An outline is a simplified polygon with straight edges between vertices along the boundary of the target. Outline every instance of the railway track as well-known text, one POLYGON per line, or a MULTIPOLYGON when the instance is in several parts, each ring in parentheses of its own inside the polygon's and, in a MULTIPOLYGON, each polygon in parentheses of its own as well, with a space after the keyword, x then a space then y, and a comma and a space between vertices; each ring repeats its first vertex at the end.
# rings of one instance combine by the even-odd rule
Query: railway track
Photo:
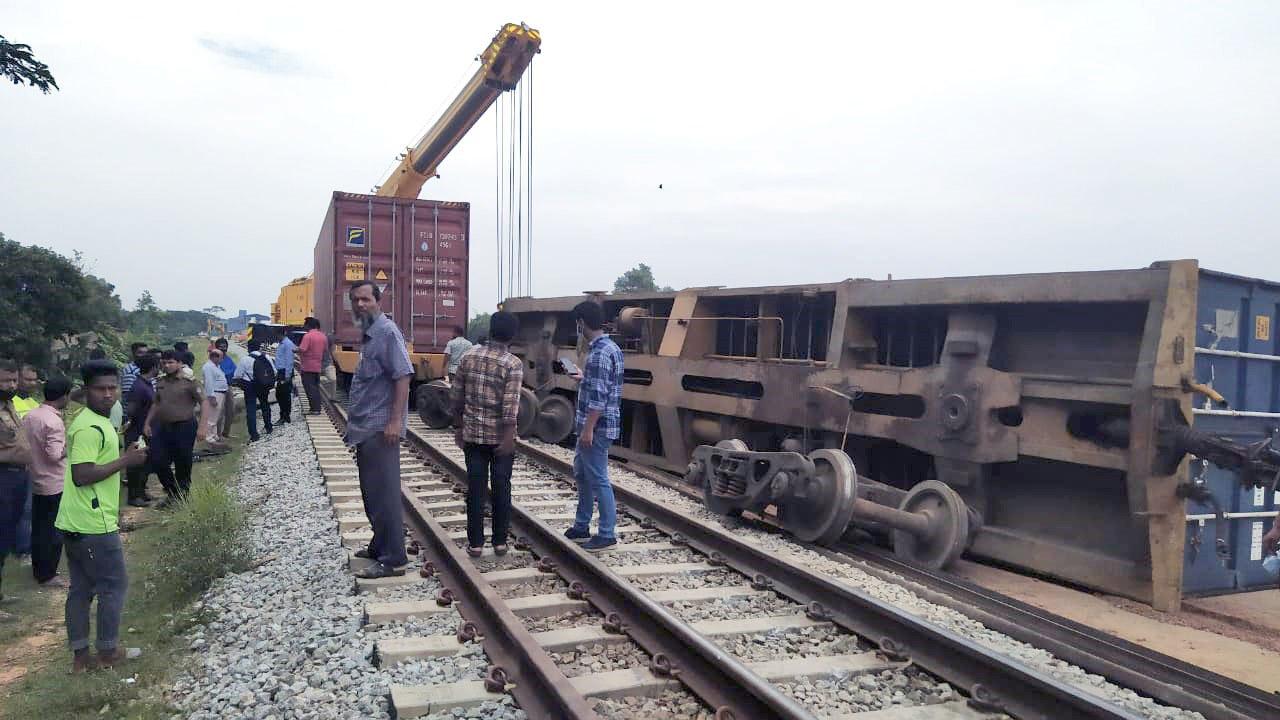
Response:
MULTIPOLYGON (((624 497, 619 516, 620 547, 594 556, 561 536, 577 500, 560 457, 525 444, 513 478, 513 532, 519 539, 511 555, 470 558, 464 553, 463 461, 448 432, 429 431, 412 420, 404 457, 405 505, 422 562, 403 577, 359 582, 371 596, 367 613, 371 627, 398 625, 395 637, 379 638, 378 657, 392 674, 392 703, 399 717, 416 717, 489 702, 515 703, 530 717, 759 717, 972 718, 1010 715, 1021 718, 1136 717, 1125 710, 817 574, 774 558, 723 530, 637 496, 624 497), (484 674, 425 686, 397 670, 426 658, 477 653, 481 646, 489 661, 484 674)), ((367 542, 353 476, 328 473, 350 465, 334 428, 313 422, 313 434, 330 490, 348 546, 367 542)), ((333 404, 331 414, 340 426, 342 410, 333 404)))
MULTIPOLYGON (((902 585, 929 602, 953 609, 1014 639, 1048 651, 1056 657, 1168 705, 1191 710, 1213 720, 1244 720, 1267 717, 1280 717, 1280 696, 1156 652, 1095 628, 1089 627, 962 579, 945 571, 928 569, 907 563, 888 551, 866 543, 843 542, 832 548, 809 545, 810 550, 834 561, 854 567, 884 581, 902 585)), ((667 474, 645 468, 628 466, 628 470, 699 503, 703 494, 667 474)), ((534 450, 554 461, 564 462, 545 446, 534 450)), ((774 527, 770 518, 755 518, 762 526, 774 527)))

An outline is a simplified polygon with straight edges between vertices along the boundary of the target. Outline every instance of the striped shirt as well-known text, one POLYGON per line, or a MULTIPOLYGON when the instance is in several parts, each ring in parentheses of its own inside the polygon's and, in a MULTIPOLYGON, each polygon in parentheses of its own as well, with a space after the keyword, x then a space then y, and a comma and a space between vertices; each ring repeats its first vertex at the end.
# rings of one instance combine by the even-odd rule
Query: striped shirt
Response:
POLYGON ((121 398, 127 398, 132 388, 134 383, 140 374, 140 370, 135 362, 130 362, 121 370, 119 392, 121 398))
POLYGON ((501 428, 516 425, 519 407, 519 394, 523 376, 523 366, 521 360, 509 352, 505 344, 491 341, 486 345, 477 347, 463 355, 455 375, 451 396, 454 417, 462 416, 463 441, 467 443, 495 445, 501 441, 501 428))
POLYGON ((608 439, 615 440, 620 436, 621 422, 620 405, 624 366, 624 359, 620 348, 606 335, 602 334, 591 342, 583 371, 583 377, 578 390, 575 418, 575 431, 579 436, 583 432, 587 416, 592 411, 601 412, 595 429, 603 431, 608 439))

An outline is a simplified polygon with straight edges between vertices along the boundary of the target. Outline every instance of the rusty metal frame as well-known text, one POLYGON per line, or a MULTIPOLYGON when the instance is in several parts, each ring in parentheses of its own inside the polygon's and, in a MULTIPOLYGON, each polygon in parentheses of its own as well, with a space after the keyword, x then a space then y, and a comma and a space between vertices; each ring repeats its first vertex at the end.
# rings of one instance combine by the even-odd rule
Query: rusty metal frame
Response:
MULTIPOLYGON (((1183 474, 1154 469, 1157 403, 1175 401, 1189 419, 1189 397, 1178 385, 1191 368, 1195 329, 1197 263, 1184 259, 1132 270, 879 281, 861 280, 788 286, 690 288, 674 293, 637 293, 599 296, 610 314, 624 307, 646 308, 655 317, 626 359, 627 369, 647 376, 647 382, 624 384, 623 395, 636 436, 610 450, 619 459, 683 474, 694 448, 733 436, 732 429, 754 425, 805 437, 805 447, 841 447, 847 438, 868 448, 895 445, 931 459, 937 478, 956 488, 988 522, 975 532, 972 553, 1150 603, 1159 610, 1176 610, 1181 600, 1184 504, 1173 491, 1183 474), (679 321, 721 315, 716 309, 757 301, 759 316, 777 316, 784 297, 810 298, 824 296, 822 324, 830 330, 824 360, 808 361, 773 355, 774 336, 759 335, 756 357, 718 356, 713 324, 679 321), (991 324, 992 315, 1053 306, 1053 318, 1068 317, 1079 308, 1122 307, 1124 328, 1102 338, 1116 343, 1096 356, 1082 350, 1079 363, 1031 362, 1000 370, 987 361, 993 337, 1028 357, 1052 345, 1020 325, 1011 331, 991 324), (923 310, 946 316, 948 330, 968 325, 946 340, 947 355, 924 367, 878 364, 873 322, 882 313, 923 310), (1068 432, 1068 417, 1088 404, 1127 414, 1134 429, 1129 447, 1091 441, 1068 432), (850 403, 816 390, 856 388, 872 396, 919 398, 924 408, 919 416, 880 412, 850 412, 850 403), (1072 484, 993 484, 989 474, 997 467, 1020 479, 1045 467, 1098 483, 1078 496, 1072 484), (1095 522, 1097 531, 1074 537, 1067 522, 1049 532, 1036 523, 1035 511, 1045 512, 1059 493, 1081 522, 1095 522), (758 387, 759 394, 694 392, 683 385, 689 376, 758 387), (956 406, 973 418, 969 425, 949 429, 943 413, 956 406), (1011 406, 1022 412, 1017 427, 996 421, 996 412, 1011 406), (1107 502, 1094 513, 1086 492, 1106 492, 1107 502), (700 430, 717 423, 723 434, 708 442, 700 430)), ((547 369, 557 355, 582 351, 565 346, 567 314, 583 296, 512 299, 503 304, 527 325, 510 348, 530 364, 525 383, 540 394, 575 395, 575 383, 547 369)), ((1092 333, 1116 321, 1111 314, 1096 314, 1085 329, 1092 333)), ((1049 326, 1069 343, 1074 326, 1068 322, 1049 326)))

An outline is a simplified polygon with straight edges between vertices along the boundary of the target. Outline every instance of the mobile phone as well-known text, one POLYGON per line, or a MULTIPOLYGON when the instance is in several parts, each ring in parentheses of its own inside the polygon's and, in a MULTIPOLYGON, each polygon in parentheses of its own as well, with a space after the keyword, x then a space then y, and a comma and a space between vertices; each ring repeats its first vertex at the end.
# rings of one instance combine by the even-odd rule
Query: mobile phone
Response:
POLYGON ((554 368, 555 372, 571 375, 578 374, 581 372, 577 366, 568 357, 563 357, 556 361, 555 360, 554 368))

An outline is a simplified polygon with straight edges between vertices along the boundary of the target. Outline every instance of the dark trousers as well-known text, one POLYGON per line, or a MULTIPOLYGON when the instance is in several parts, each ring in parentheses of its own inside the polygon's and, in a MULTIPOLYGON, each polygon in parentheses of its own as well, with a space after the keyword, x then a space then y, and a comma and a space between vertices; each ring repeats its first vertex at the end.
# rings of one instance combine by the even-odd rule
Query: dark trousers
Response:
POLYGON ((373 536, 368 549, 371 557, 386 565, 397 566, 407 563, 407 555, 405 550, 399 455, 399 444, 385 444, 380 433, 356 446, 356 458, 361 494, 365 512, 372 526, 373 536))
POLYGON ((265 433, 271 433, 273 429, 269 399, 270 388, 252 385, 244 390, 246 409, 246 423, 250 440, 256 441, 260 438, 257 423, 257 413, 260 408, 262 414, 265 433))
POLYGON ((61 493, 50 495, 33 495, 32 566, 34 579, 41 584, 57 576, 62 553, 62 542, 60 533, 54 527, 60 504, 61 493))
POLYGON ((301 373, 304 390, 308 400, 309 411, 313 413, 319 413, 321 409, 320 380, 320 374, 317 372, 304 372, 301 373))
POLYGON ((145 499, 146 495, 145 491, 148 478, 151 470, 150 456, 147 462, 126 469, 125 472, 127 488, 127 494, 128 500, 145 499))
POLYGON ((196 419, 174 423, 163 423, 153 427, 153 436, 150 444, 152 469, 156 474, 166 493, 170 497, 185 495, 191 484, 192 453, 196 438, 196 419))
POLYGON ((17 555, 29 555, 32 550, 32 500, 33 494, 30 482, 28 483, 23 509, 16 527, 15 546, 17 555))
POLYGON ((127 591, 127 576, 122 543, 118 532, 98 535, 67 535, 66 548, 70 581, 65 607, 65 617, 69 646, 74 651, 89 648, 90 610, 93 599, 97 597, 97 648, 101 652, 114 650, 118 645, 120 622, 127 591))
POLYGON ((12 465, 0 465, 0 556, 16 552, 18 527, 30 489, 29 474, 24 466, 12 465))
POLYGON ((278 382, 275 388, 275 396, 276 402, 279 408, 280 420, 281 423, 291 422, 292 397, 293 389, 292 379, 278 382))
POLYGON ((484 509, 487 498, 492 507, 492 545, 506 544, 510 526, 511 508, 511 478, 515 454, 501 455, 496 454, 497 445, 466 443, 464 450, 469 484, 466 502, 468 543, 470 547, 484 547, 484 509))
POLYGON ((15 552, 17 527, 29 492, 29 477, 25 467, 14 465, 0 465, 0 577, 2 577, 4 560, 5 556, 15 552))

